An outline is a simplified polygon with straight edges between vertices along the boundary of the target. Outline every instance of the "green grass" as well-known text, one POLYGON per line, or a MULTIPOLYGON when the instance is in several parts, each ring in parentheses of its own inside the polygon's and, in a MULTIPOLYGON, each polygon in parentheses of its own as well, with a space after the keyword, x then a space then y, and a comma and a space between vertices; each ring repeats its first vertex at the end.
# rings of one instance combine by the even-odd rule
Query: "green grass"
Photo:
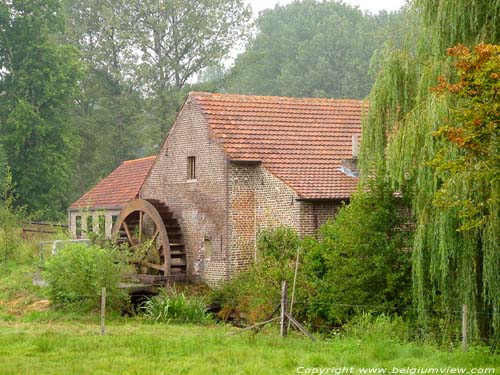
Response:
POLYGON ((397 342, 397 325, 389 322, 372 327, 361 325, 347 337, 312 342, 295 333, 285 340, 279 338, 277 327, 271 327, 258 335, 248 332, 233 336, 227 336, 237 328, 217 325, 181 325, 151 324, 141 317, 124 318, 115 313, 107 313, 107 336, 100 336, 99 314, 54 310, 47 301, 47 291, 32 284, 33 273, 37 271, 37 255, 35 246, 27 246, 21 261, 14 259, 0 266, 0 375, 23 374, 139 374, 143 375, 158 374, 296 374, 298 367, 321 368, 332 368, 353 367, 357 374, 359 368, 367 367, 388 368, 435 368, 462 367, 466 369, 492 367, 500 374, 500 355, 491 353, 487 348, 471 348, 466 354, 457 349, 446 351, 427 344, 397 342))
POLYGON ((273 328, 257 335, 251 333, 234 336, 226 336, 233 328, 218 326, 203 327, 182 325, 145 324, 135 319, 121 320, 108 324, 106 336, 99 336, 99 325, 95 323, 28 323, 0 322, 0 374, 9 374, 232 374, 295 374, 297 367, 354 367, 357 374, 359 367, 383 367, 388 369, 410 367, 464 367, 470 369, 476 367, 493 367, 500 372, 500 356, 492 354, 485 348, 473 348, 465 354, 458 350, 445 352, 428 345, 409 343, 404 344, 382 339, 364 341, 355 339, 344 338, 327 341, 312 342, 296 335, 283 340, 273 328))

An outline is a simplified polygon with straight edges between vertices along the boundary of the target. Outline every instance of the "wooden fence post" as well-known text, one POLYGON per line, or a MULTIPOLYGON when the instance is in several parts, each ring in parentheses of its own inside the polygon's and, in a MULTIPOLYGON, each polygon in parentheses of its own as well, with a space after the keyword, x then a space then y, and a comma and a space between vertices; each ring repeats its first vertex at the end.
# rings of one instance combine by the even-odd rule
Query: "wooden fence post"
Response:
POLYGON ((467 306, 468 305, 464 304, 462 306, 462 348, 465 353, 467 350, 467 306))
POLYGON ((106 287, 102 287, 101 290, 101 312, 100 316, 101 320, 101 335, 105 335, 105 321, 106 301, 106 287))
POLYGON ((285 337, 287 334, 286 316, 287 312, 287 281, 283 279, 281 286, 281 305, 280 326, 280 333, 281 337, 285 337))

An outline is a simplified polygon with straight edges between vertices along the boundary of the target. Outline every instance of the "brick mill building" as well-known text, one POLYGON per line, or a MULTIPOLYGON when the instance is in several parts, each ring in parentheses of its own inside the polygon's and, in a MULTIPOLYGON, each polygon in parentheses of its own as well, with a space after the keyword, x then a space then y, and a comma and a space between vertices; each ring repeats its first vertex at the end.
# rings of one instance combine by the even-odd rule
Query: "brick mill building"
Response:
POLYGON ((356 169, 357 145, 361 130, 361 118, 366 106, 363 101, 310 98, 302 99, 279 97, 252 96, 191 92, 187 98, 137 194, 142 198, 163 203, 175 218, 182 232, 186 261, 186 272, 213 284, 226 279, 252 262, 256 257, 256 236, 261 228, 285 224, 295 229, 302 235, 311 234, 329 218, 334 217, 342 201, 348 201, 358 182, 356 169))

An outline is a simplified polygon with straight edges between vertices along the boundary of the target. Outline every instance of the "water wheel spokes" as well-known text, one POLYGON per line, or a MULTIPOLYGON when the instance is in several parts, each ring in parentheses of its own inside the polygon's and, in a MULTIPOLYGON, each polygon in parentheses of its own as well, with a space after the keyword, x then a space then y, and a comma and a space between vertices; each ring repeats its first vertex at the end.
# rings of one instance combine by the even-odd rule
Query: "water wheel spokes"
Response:
POLYGON ((114 241, 129 248, 131 253, 131 258, 130 262, 134 265, 138 274, 155 275, 170 275, 170 246, 163 218, 154 205, 147 201, 141 199, 137 199, 130 202, 121 212, 114 225, 112 234, 114 241))

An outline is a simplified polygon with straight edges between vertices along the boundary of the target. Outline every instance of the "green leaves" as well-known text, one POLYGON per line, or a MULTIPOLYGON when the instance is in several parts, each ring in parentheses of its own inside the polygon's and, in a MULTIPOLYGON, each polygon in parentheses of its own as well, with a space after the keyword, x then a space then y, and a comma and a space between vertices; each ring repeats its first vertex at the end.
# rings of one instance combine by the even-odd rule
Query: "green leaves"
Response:
POLYGON ((419 322, 428 329, 441 320, 446 323, 448 332, 452 332, 458 317, 451 312, 463 303, 467 303, 472 315, 469 328, 478 336, 486 337, 499 334, 498 319, 493 317, 499 312, 500 291, 489 289, 500 276, 498 267, 485 260, 485 252, 493 259, 492 252, 500 250, 490 229, 500 209, 494 198, 497 189, 499 157, 498 128, 498 64, 493 49, 481 44, 473 53, 463 46, 450 49, 451 54, 458 58, 457 65, 445 53, 446 48, 461 43, 469 46, 482 40, 499 43, 498 17, 500 4, 497 0, 451 1, 416 0, 408 13, 413 15, 414 30, 407 36, 408 42, 402 49, 390 48, 383 52, 379 73, 370 96, 371 107, 363 128, 361 155, 364 172, 371 173, 374 165, 385 165, 387 179, 409 199, 416 219, 416 231, 413 244, 413 298, 419 312, 419 322), (436 95, 436 91, 446 91, 446 95, 436 95))
POLYGON ((370 192, 358 192, 353 196, 350 204, 342 207, 335 219, 321 228, 321 239, 310 243, 305 249, 305 255, 303 270, 306 274, 308 281, 314 285, 309 300, 311 307, 308 311, 310 318, 316 320, 321 319, 329 324, 341 324, 347 322, 359 309, 381 313, 404 307, 408 301, 409 273, 409 256, 404 250, 409 233, 403 230, 403 223, 409 219, 402 214, 403 205, 384 184, 379 183, 370 185, 370 192), (325 304, 328 308, 316 309, 325 304))
POLYGON ((88 247, 84 244, 68 244, 60 250, 47 261, 44 276, 49 284, 49 292, 52 302, 59 307, 87 311, 99 307, 101 288, 106 286, 109 306, 120 309, 126 300, 127 292, 117 287, 127 267, 124 257, 117 249, 106 249, 95 246, 88 247))
POLYGON ((374 50, 388 38, 393 39, 397 29, 402 28, 402 16, 383 14, 376 16, 364 14, 359 10, 343 4, 332 2, 305 1, 277 7, 262 12, 257 21, 257 33, 247 46, 245 51, 237 58, 224 87, 226 91, 246 94, 275 95, 307 97, 364 98, 369 92, 372 82, 369 72, 370 60, 374 50))
POLYGON ((0 84, 0 90, 3 94, 0 98, 0 140, 3 144, 16 186, 19 205, 27 205, 30 211, 46 210, 46 216, 54 218, 59 211, 67 207, 70 188, 70 178, 72 174, 75 147, 74 132, 67 122, 68 107, 78 90, 77 81, 82 77, 77 52, 73 47, 59 44, 53 35, 61 30, 62 21, 58 1, 46 0, 16 2, 3 6, 1 14, 1 23, 0 65, 4 71, 0 84))

